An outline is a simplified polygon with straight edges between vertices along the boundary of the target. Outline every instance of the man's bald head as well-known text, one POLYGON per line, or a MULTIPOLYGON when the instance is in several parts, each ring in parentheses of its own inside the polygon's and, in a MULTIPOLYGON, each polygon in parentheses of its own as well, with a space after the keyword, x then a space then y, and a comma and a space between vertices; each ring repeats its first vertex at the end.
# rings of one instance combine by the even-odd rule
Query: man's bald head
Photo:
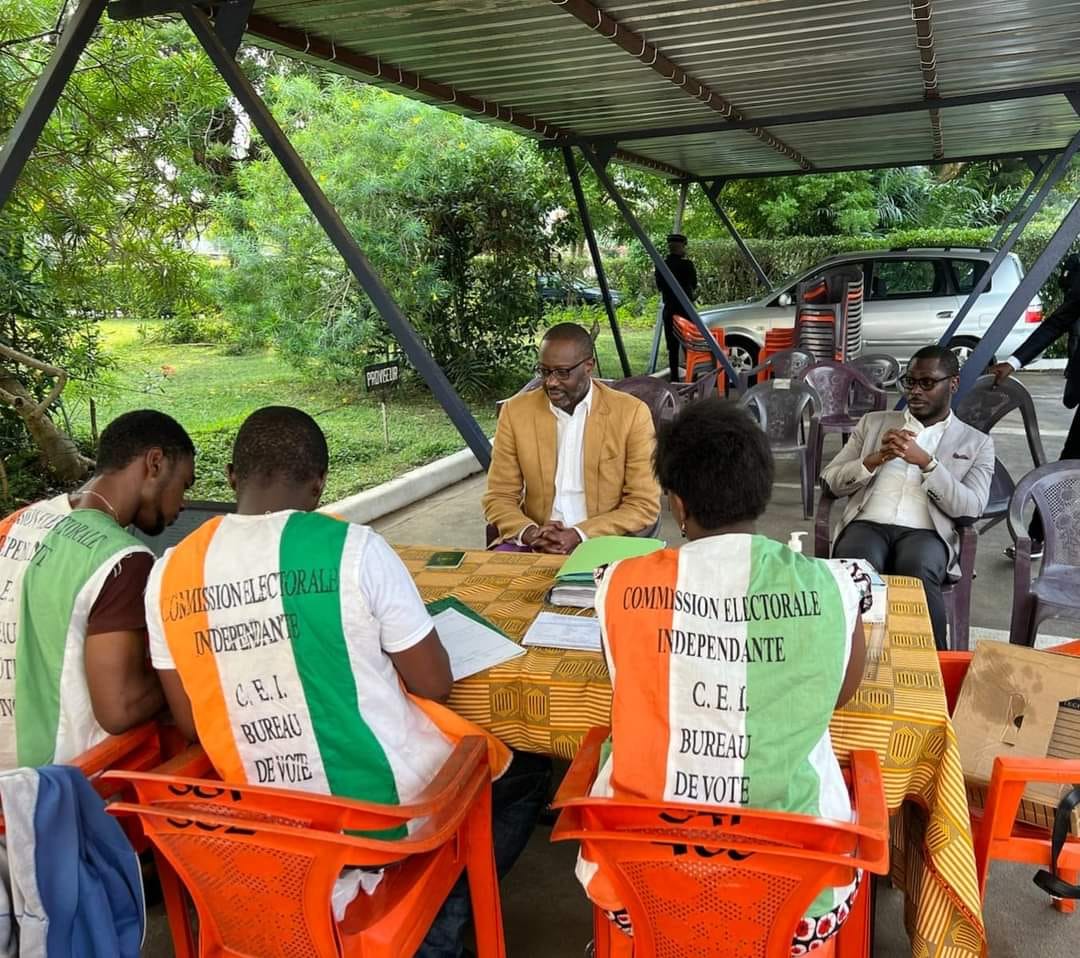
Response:
POLYGON ((550 328, 544 335, 542 343, 555 342, 573 344, 579 349, 582 356, 591 355, 593 350, 593 341, 589 332, 583 327, 574 323, 560 323, 550 328))

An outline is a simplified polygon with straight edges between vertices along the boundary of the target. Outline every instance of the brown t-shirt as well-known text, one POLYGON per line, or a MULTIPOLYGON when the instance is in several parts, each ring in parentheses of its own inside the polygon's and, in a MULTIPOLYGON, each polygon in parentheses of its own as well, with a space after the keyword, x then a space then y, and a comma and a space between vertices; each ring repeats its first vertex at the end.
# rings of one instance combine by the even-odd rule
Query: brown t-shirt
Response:
POLYGON ((149 553, 139 552, 124 556, 111 571, 89 614, 87 629, 87 635, 129 631, 146 631, 144 596, 145 588, 155 557, 149 553))

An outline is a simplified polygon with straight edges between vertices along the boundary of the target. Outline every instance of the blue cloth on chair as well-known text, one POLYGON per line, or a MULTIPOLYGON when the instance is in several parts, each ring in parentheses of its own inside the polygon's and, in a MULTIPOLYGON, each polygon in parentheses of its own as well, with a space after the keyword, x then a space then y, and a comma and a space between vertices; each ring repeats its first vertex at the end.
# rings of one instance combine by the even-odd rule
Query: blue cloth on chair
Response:
POLYGON ((107 814, 104 803, 80 771, 74 767, 58 765, 0 773, 0 800, 3 804, 10 874, 6 876, 10 907, 6 916, 0 916, 0 954, 17 939, 19 958, 138 958, 145 929, 145 905, 138 859, 117 821, 107 814))

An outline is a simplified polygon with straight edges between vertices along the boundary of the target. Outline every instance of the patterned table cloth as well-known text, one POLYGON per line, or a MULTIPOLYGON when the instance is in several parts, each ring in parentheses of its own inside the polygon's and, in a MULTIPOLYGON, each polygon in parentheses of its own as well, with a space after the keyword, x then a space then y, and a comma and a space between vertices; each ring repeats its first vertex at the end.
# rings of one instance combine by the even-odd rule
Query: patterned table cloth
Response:
MULTIPOLYGON (((887 625, 869 629, 865 678, 854 698, 834 716, 831 726, 834 748, 842 758, 852 749, 874 749, 881 762, 887 802, 893 817, 892 881, 905 892, 905 916, 915 958, 975 958, 985 953, 985 935, 978 892, 968 810, 956 738, 950 722, 922 586, 918 579, 891 576, 887 625)), ((461 715, 491 731, 514 748, 571 759, 589 727, 610 723, 611 688, 603 658, 600 654, 531 648, 523 656, 456 684, 448 704, 461 715)), ((429 570, 424 567, 434 548, 404 547, 396 549, 412 574, 425 603, 452 596, 476 610, 518 643, 540 610, 591 616, 591 610, 552 609, 543 600, 563 559, 557 556, 471 551, 457 570, 429 570)))

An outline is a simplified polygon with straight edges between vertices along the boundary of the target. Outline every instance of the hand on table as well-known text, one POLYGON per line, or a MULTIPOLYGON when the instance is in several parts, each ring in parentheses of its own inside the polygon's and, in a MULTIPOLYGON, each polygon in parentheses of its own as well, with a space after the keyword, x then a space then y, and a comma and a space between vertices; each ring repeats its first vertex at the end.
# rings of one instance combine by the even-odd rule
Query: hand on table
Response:
POLYGON ((916 435, 908 429, 891 429, 884 434, 882 451, 891 454, 891 458, 899 458, 922 469, 931 463, 931 457, 916 441, 916 435))
POLYGON ((529 544, 534 551, 551 554, 568 554, 582 541, 580 535, 575 529, 566 527, 559 521, 548 523, 539 528, 537 535, 529 544))

